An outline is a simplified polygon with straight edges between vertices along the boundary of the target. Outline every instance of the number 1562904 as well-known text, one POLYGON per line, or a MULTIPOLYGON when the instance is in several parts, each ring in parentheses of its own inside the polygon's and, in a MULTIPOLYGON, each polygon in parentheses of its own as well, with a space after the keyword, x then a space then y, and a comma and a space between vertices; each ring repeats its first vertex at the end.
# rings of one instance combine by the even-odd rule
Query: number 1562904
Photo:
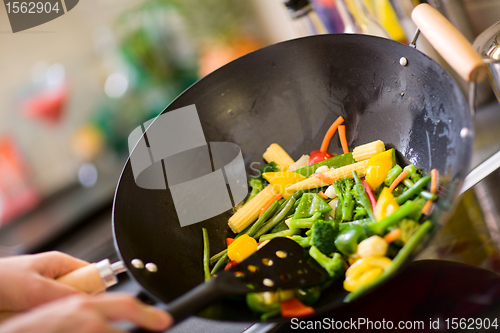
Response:
POLYGON ((33 1, 29 2, 20 2, 12 1, 6 3, 7 14, 15 13, 13 14, 21 13, 25 14, 26 13, 36 14, 45 13, 49 13, 54 12, 58 13, 60 9, 59 7, 59 3, 57 2, 53 4, 49 2, 38 1, 34 2, 33 1))

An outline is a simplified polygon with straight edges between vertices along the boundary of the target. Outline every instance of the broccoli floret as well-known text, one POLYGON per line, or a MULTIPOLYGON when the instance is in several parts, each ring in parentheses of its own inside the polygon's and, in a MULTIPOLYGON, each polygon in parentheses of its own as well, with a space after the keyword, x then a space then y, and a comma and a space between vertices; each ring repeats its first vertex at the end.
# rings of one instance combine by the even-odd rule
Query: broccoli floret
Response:
POLYGON ((330 255, 336 251, 336 247, 334 243, 336 237, 339 231, 339 225, 334 221, 330 221, 318 220, 314 222, 312 229, 311 244, 320 250, 323 254, 330 255))
POLYGON ((348 178, 344 178, 333 183, 334 188, 337 195, 342 208, 342 221, 352 221, 354 207, 356 202, 353 195, 353 191, 354 181, 348 178))
POLYGON ((259 177, 260 178, 251 178, 249 181, 249 185, 252 189, 249 196, 246 201, 245 203, 249 201, 254 197, 261 191, 265 188, 263 179, 259 177))
POLYGON ((413 235, 420 228, 420 224, 414 221, 415 220, 407 219, 405 218, 400 221, 390 228, 388 229, 394 229, 399 228, 401 231, 401 235, 396 239, 395 244, 400 246, 404 246, 413 235))
POLYGON ((310 237, 302 237, 298 235, 293 235, 295 236, 291 236, 292 239, 304 248, 310 247, 311 246, 310 241, 310 237))
POLYGON ((358 220, 362 219, 367 216, 367 214, 366 210, 363 206, 359 205, 355 207, 353 220, 358 220))
POLYGON ((319 249, 314 246, 312 246, 309 251, 310 256, 320 265, 328 272, 329 276, 333 279, 343 279, 345 271, 345 265, 341 255, 339 253, 335 253, 332 258, 329 257, 322 253, 319 249))

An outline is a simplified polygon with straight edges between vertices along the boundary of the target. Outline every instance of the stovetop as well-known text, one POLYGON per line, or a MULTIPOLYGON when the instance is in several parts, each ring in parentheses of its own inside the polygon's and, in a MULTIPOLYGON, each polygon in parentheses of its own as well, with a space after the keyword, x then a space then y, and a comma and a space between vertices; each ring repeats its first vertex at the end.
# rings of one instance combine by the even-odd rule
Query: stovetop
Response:
MULTIPOLYGON (((500 280, 496 273, 500 273, 500 210, 497 206, 500 188, 500 171, 496 171, 463 195, 449 223, 440 230, 430 245, 418 256, 417 260, 388 284, 368 295, 362 301, 347 305, 334 313, 328 313, 314 319, 318 321, 345 321, 365 318, 375 321, 424 321, 426 330, 438 319, 442 321, 441 331, 446 328, 446 318, 488 317, 493 320, 500 312, 500 280)), ((0 230, 0 256, 55 250, 62 251, 91 262, 107 258, 112 262, 118 260, 113 243, 111 225, 111 209, 113 193, 120 173, 120 165, 115 169, 101 174, 96 186, 89 189, 73 186, 43 204, 32 212, 0 230)), ((476 135, 472 168, 500 149, 500 106, 496 102, 481 109, 476 116, 476 135)), ((169 330, 174 333, 193 332, 264 332, 269 331, 286 332, 298 327, 292 323, 280 326, 245 323, 228 323, 193 317, 169 330)), ((110 289, 128 292, 148 301, 139 286, 128 278, 126 274, 121 274, 120 283, 110 289)))

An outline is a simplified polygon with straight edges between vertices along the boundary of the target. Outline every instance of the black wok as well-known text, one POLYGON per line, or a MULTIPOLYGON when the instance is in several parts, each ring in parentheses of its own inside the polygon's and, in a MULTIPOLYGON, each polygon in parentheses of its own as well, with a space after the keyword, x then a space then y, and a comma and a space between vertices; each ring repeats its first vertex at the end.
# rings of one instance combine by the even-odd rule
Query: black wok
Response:
MULTIPOLYGON (((428 171, 433 168, 438 169, 440 176, 440 197, 430 218, 435 227, 446 222, 467 172, 471 155, 473 136, 473 126, 468 103, 458 85, 444 69, 431 59, 414 48, 390 40, 364 35, 324 35, 293 40, 270 46, 237 59, 195 83, 168 106, 162 114, 190 105, 196 105, 207 142, 231 142, 240 146, 249 175, 253 173, 250 167, 251 162, 262 162, 262 154, 270 143, 277 142, 295 159, 320 147, 324 133, 338 116, 344 116, 349 147, 380 139, 400 152, 401 161, 414 163, 428 171), (407 59, 407 66, 399 64, 402 57, 407 59)), ((130 275, 155 299, 168 303, 203 282, 202 258, 203 246, 201 227, 208 228, 212 255, 225 248, 226 238, 233 236, 227 225, 231 210, 194 225, 180 227, 170 191, 145 189, 136 185, 129 159, 125 166, 116 191, 113 212, 113 224, 116 247, 130 275), (133 259, 139 259, 144 263, 154 263, 158 271, 136 268, 132 264, 133 259)), ((243 301, 231 299, 213 305, 197 314, 203 317, 221 320, 258 322, 258 317, 249 311, 243 301)), ((318 315, 342 305, 344 293, 341 289, 329 288, 315 307, 318 315)), ((341 153, 340 145, 333 139, 329 152, 341 153)), ((155 127, 154 121, 146 133, 155 127)))

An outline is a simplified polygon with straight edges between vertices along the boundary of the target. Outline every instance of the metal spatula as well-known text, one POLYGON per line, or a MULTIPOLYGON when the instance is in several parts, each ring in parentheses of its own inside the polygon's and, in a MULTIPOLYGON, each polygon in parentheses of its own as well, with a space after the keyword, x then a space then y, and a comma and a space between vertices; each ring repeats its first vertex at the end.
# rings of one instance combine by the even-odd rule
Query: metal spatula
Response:
POLYGON ((228 296, 253 292, 259 292, 292 289, 315 285, 325 282, 327 273, 321 269, 309 265, 304 258, 304 249, 293 240, 286 238, 275 238, 251 256, 229 270, 218 273, 218 276, 200 285, 168 304, 165 308, 174 318, 176 323, 213 303, 228 296))

